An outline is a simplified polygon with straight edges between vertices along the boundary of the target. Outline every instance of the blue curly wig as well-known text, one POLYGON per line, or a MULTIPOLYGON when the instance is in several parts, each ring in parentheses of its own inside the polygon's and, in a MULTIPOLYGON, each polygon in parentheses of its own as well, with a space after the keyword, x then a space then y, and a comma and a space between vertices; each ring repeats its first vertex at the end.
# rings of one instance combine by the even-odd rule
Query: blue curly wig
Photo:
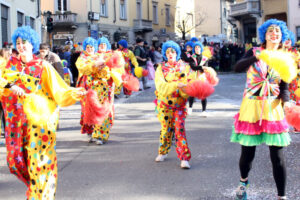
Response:
POLYGON ((106 37, 103 37, 99 38, 97 42, 98 42, 98 48, 100 44, 105 43, 107 47, 107 50, 111 50, 111 45, 107 38, 106 37))
POLYGON ((176 60, 177 62, 180 58, 181 52, 179 45, 175 42, 171 40, 168 41, 164 43, 163 42, 162 49, 162 54, 165 60, 167 60, 166 54, 166 50, 169 48, 173 48, 176 52, 177 53, 176 60))
POLYGON ((119 41, 118 44, 119 45, 120 45, 124 48, 128 48, 128 44, 126 40, 123 39, 119 41))
POLYGON ((197 37, 192 37, 190 41, 195 42, 199 41, 197 37))
POLYGON ((85 52, 87 45, 93 46, 95 50, 95 53, 98 49, 97 41, 93 38, 91 37, 87 37, 87 39, 86 37, 83 43, 83 48, 85 52))
POLYGON ((290 45, 294 46, 295 44, 295 34, 290 30, 288 30, 289 36, 288 37, 289 41, 290 39, 292 44, 290 45))
POLYGON ((263 43, 266 41, 265 38, 266 33, 269 26, 274 25, 276 25, 280 27, 282 35, 282 42, 286 41, 288 38, 288 30, 285 22, 281 21, 282 20, 273 19, 269 19, 260 26, 258 30, 259 32, 259 38, 262 44, 263 43))
POLYGON ((185 51, 188 45, 189 46, 192 48, 194 44, 192 41, 188 41, 187 43, 186 41, 185 47, 185 51))
POLYGON ((203 44, 199 41, 198 41, 194 43, 193 46, 193 53, 195 53, 195 48, 196 46, 200 46, 201 51, 200 52, 202 53, 204 49, 204 48, 203 44))
POLYGON ((16 47, 16 42, 18 38, 22 38, 20 39, 25 40, 29 42, 30 42, 33 47, 33 53, 35 53, 39 51, 40 40, 38 35, 36 31, 29 26, 23 26, 18 28, 14 31, 14 32, 12 36, 12 41, 15 49, 16 47))

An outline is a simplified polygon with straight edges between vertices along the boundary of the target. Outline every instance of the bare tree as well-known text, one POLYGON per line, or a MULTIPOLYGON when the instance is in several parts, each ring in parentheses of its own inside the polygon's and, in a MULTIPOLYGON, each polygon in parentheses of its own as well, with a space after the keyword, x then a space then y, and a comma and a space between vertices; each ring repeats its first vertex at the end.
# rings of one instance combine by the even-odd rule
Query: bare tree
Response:
POLYGON ((207 14, 204 12, 198 11, 200 12, 195 13, 195 21, 194 23, 193 13, 187 13, 185 17, 177 22, 176 24, 176 28, 182 35, 182 40, 185 40, 186 36, 186 34, 190 33, 191 31, 202 24, 204 24, 203 23, 207 17, 207 14))

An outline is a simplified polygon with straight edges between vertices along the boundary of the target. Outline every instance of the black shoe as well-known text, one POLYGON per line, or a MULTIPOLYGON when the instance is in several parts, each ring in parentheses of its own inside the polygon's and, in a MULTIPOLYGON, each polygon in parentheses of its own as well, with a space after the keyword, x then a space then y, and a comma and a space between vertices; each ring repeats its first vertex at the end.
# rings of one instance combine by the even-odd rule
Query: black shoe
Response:
POLYGON ((114 95, 115 100, 116 99, 118 99, 120 98, 116 95, 114 95))
POLYGON ((143 89, 145 90, 150 89, 152 87, 148 86, 143 89))
POLYGON ((140 91, 142 91, 141 87, 139 90, 140 91))

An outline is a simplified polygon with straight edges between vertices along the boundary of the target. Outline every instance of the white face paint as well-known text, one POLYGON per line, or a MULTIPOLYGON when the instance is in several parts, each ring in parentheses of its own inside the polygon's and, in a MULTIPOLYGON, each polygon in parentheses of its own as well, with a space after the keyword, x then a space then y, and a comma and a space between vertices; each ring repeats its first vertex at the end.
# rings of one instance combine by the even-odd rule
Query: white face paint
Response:
POLYGON ((195 46, 195 53, 199 55, 201 54, 201 47, 199 46, 195 46))
POLYGON ((280 27, 276 25, 270 25, 267 30, 266 35, 266 42, 270 42, 274 44, 278 44, 280 43, 282 39, 282 35, 280 27))
POLYGON ((168 62, 172 63, 176 61, 177 54, 175 49, 172 48, 168 48, 166 51, 166 56, 168 60, 168 62))
POLYGON ((93 46, 89 45, 87 45, 86 48, 86 52, 89 54, 94 54, 94 50, 95 50, 93 46))
POLYGON ((29 41, 25 40, 23 40, 19 37, 18 39, 17 37, 16 44, 16 48, 19 54, 19 55, 24 56, 33 54, 32 53, 33 47, 31 43, 29 41))
POLYGON ((98 48, 99 48, 99 51, 102 52, 106 52, 107 48, 107 45, 105 43, 101 43, 98 48))

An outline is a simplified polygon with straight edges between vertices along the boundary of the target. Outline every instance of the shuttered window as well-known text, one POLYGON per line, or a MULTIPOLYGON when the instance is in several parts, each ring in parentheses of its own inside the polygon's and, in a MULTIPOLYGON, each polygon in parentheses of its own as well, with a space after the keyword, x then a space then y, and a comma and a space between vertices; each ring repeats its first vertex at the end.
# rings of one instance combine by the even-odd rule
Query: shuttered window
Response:
POLYGON ((9 8, 6 6, 1 4, 1 27, 2 41, 2 45, 4 42, 8 42, 8 16, 9 8))

